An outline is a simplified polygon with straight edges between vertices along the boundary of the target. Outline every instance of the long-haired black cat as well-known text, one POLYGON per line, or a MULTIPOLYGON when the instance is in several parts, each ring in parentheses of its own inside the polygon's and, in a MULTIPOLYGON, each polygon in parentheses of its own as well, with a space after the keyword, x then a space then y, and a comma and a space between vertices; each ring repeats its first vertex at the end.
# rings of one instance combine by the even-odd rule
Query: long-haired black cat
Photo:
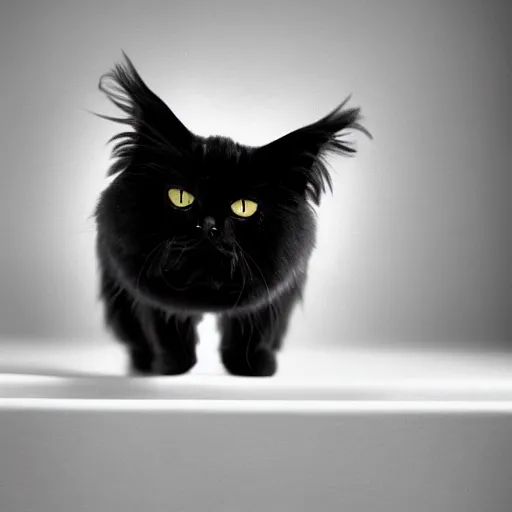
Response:
POLYGON ((101 117, 127 125, 132 128, 113 137, 115 161, 108 173, 115 178, 102 194, 95 213, 97 225, 97 251, 106 323, 129 350, 132 371, 143 374, 164 375, 183 374, 196 364, 197 325, 204 312, 218 313, 221 333, 220 355, 228 373, 245 376, 271 376, 277 371, 276 352, 281 346, 294 305, 300 300, 306 280, 308 263, 315 244, 315 218, 312 204, 318 205, 325 190, 333 187, 324 157, 329 153, 350 154, 356 151, 339 137, 340 132, 351 128, 370 135, 360 124, 360 111, 356 108, 345 109, 346 101, 325 117, 261 147, 249 147, 222 136, 201 137, 188 130, 164 103, 144 83, 129 58, 124 54, 125 61, 103 76, 98 87, 128 116, 124 118, 101 117))

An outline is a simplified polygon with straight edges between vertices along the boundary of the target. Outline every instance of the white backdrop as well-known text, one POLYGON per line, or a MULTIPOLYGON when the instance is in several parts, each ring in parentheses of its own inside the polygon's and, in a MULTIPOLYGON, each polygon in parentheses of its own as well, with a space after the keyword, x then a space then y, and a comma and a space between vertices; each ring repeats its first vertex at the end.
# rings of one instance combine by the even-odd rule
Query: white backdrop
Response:
POLYGON ((91 116, 86 109, 108 113, 116 112, 97 89, 98 78, 119 59, 124 48, 150 86, 194 132, 224 134, 250 144, 265 143, 324 114, 353 92, 351 105, 361 106, 374 141, 355 136, 360 153, 356 158, 333 160, 335 195, 326 197, 319 212, 320 231, 304 307, 296 311, 288 343, 307 345, 313 343, 366 346, 508 346, 512 339, 512 314, 510 199, 511 44, 507 1, 423 1, 311 2, 310 6, 278 1, 242 2, 84 1, 11 2, 0 7, 0 157, 0 337, 106 338, 97 293, 93 222, 89 217, 104 185, 109 156, 106 140, 122 127, 91 116))

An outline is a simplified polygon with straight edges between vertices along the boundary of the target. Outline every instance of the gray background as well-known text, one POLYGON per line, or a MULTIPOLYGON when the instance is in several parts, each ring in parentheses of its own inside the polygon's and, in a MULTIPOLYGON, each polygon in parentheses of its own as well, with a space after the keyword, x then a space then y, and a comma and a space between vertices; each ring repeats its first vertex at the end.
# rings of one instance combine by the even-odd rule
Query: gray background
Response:
POLYGON ((294 345, 333 344, 344 346, 474 347, 507 348, 512 344, 512 280, 511 275, 512 231, 509 224, 512 183, 509 160, 511 67, 510 10, 505 1, 318 1, 305 6, 295 2, 129 2, 5 1, 0 8, 0 247, 0 338, 106 338, 98 302, 92 212, 98 195, 104 186, 109 153, 105 140, 122 128, 90 115, 86 109, 108 113, 116 112, 96 88, 99 76, 119 60, 124 48, 150 86, 194 132, 225 134, 248 144, 263 144, 324 114, 353 92, 351 105, 361 106, 374 141, 353 135, 360 152, 355 159, 333 159, 335 191, 320 207, 318 249, 314 255, 304 309, 296 312, 289 339, 294 345))

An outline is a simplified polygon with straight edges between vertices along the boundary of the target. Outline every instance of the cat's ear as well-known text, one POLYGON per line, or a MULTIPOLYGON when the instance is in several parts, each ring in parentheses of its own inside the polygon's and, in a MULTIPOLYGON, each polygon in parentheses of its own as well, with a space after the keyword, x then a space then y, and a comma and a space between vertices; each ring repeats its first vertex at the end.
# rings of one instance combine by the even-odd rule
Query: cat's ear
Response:
POLYGON ((117 160, 110 169, 108 174, 113 175, 125 168, 137 152, 151 153, 164 151, 170 154, 180 155, 189 148, 195 137, 183 124, 165 103, 155 94, 148 87, 143 81, 128 56, 123 52, 124 62, 115 65, 114 69, 102 76, 99 83, 99 89, 106 94, 111 101, 128 116, 124 118, 119 118, 96 114, 102 118, 131 126, 134 131, 120 133, 111 138, 108 142, 117 141, 112 153, 117 160))
POLYGON ((297 192, 301 193, 318 205, 322 195, 328 186, 332 192, 332 180, 327 166, 326 157, 331 153, 346 155, 353 155, 356 151, 349 142, 340 138, 346 130, 357 130, 372 138, 371 134, 359 123, 361 117, 359 108, 344 108, 351 96, 327 115, 316 122, 296 130, 268 144, 257 149, 256 154, 272 168, 276 170, 282 184, 297 192))

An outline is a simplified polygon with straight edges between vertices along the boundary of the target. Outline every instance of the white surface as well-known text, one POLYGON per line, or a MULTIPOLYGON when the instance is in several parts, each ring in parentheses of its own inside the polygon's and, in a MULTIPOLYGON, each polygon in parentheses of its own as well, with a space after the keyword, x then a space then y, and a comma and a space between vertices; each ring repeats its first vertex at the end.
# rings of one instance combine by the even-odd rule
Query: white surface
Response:
POLYGON ((512 358, 507 355, 403 353, 358 353, 343 351, 285 351, 280 358, 280 372, 272 378, 256 379, 225 375, 222 371, 207 373, 198 372, 183 376, 159 377, 124 377, 124 357, 113 357, 109 350, 94 350, 90 346, 76 351, 74 358, 67 359, 67 364, 58 365, 56 354, 51 359, 52 365, 48 365, 40 358, 37 365, 29 367, 26 360, 20 364, 23 352, 0 367, 0 398, 152 399, 225 400, 341 400, 461 401, 495 401, 512 400, 512 358), (97 360, 102 360, 102 373, 86 373, 86 362, 93 363, 97 360))
POLYGON ((292 343, 280 354, 280 373, 271 379, 238 378, 223 374, 212 339, 205 338, 200 344, 199 364, 190 375, 176 377, 138 378, 125 376, 125 354, 119 345, 81 341, 1 342, 0 390, 0 512, 261 512, 334 512, 345 510, 352 512, 509 512, 512 501, 512 355, 503 353, 359 352, 340 350, 295 350, 292 343))
POLYGON ((228 376, 221 365, 217 351, 218 339, 212 320, 208 319, 200 325, 200 343, 198 347, 198 363, 189 374, 182 376, 160 377, 128 377, 126 351, 115 341, 62 340, 2 341, 0 363, 0 398, 37 398, 126 399, 251 400, 396 400, 407 401, 430 400, 502 401, 512 399, 512 353, 482 352, 368 351, 358 351, 320 347, 316 349, 297 349, 289 339, 279 356, 279 371, 275 377, 258 379, 228 376))

